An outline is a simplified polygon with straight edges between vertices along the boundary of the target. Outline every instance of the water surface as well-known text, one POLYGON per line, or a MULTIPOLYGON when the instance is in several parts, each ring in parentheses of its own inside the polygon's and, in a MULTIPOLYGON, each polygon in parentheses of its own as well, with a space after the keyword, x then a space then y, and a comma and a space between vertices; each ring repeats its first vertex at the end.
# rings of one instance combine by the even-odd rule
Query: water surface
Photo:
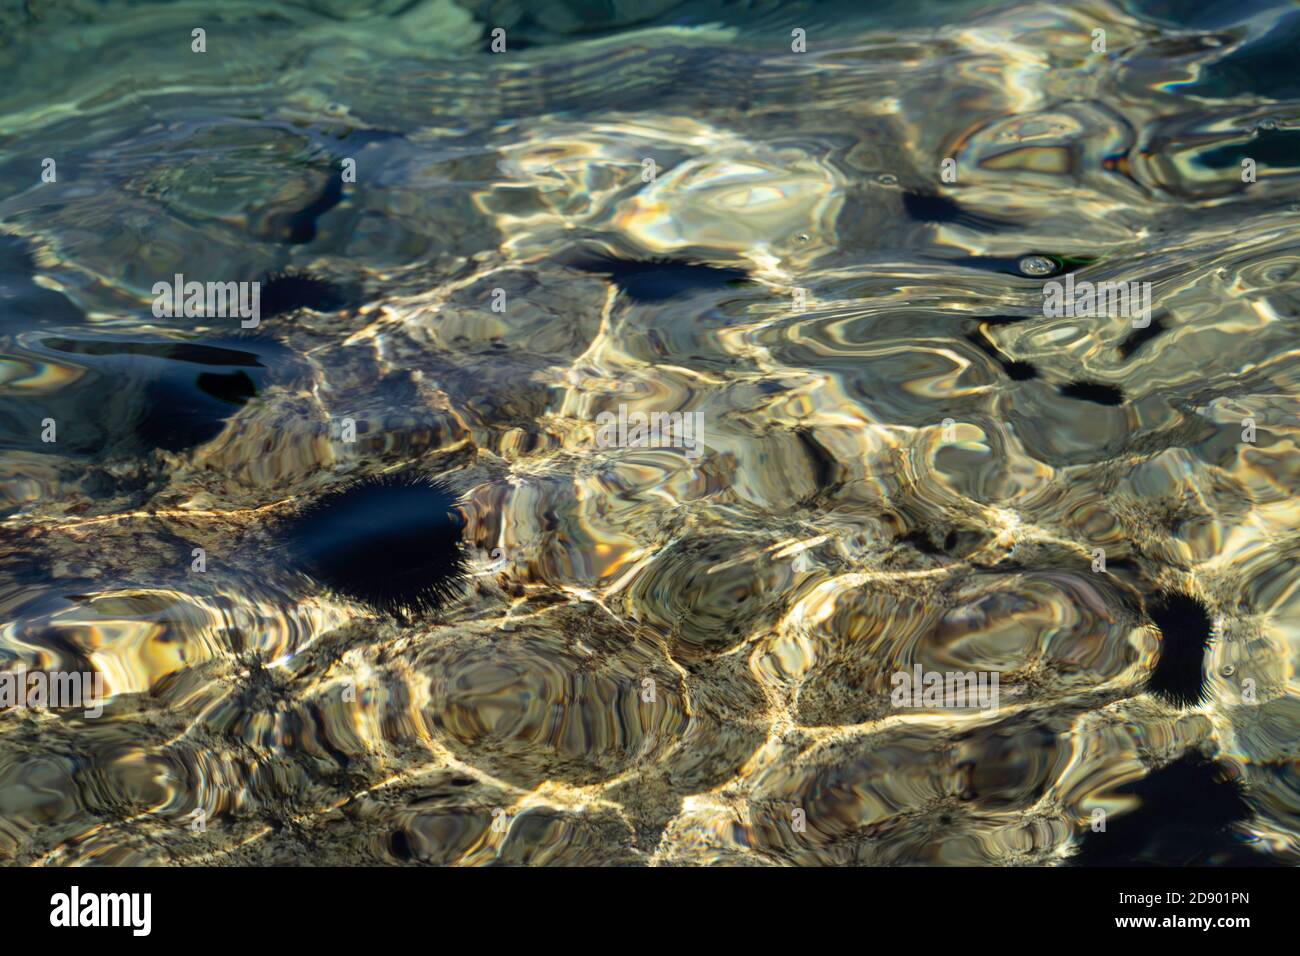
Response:
POLYGON ((0 336, 0 668, 98 672, 107 686, 104 714, 14 708, 0 715, 0 859, 13 864, 826 864, 1295 863, 1300 857, 1300 542, 1295 501, 1300 280, 1300 12, 1263 2, 769 4, 398 2, 124 2, 8 5, 0 20, 0 336), (153 286, 178 274, 201 281, 265 283, 258 329, 229 316, 156 317, 153 286), (1150 282, 1152 317, 1044 315, 1045 282, 1150 282), (893 675, 921 670, 998 675, 995 709, 894 706, 893 675), (701 450, 599 442, 601 413, 700 413, 701 450), (422 586, 464 564, 457 593, 422 586))

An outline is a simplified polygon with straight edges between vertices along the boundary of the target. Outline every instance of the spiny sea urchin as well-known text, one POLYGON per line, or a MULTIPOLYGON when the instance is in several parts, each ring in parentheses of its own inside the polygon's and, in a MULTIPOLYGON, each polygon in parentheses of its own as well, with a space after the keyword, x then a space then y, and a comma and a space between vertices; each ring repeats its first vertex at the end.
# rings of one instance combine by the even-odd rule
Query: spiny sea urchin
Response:
POLYGON ((1135 807, 1128 812, 1112 816, 1104 829, 1086 831, 1077 854, 1067 862, 1077 866, 1237 866, 1262 864, 1265 860, 1237 833, 1237 825, 1249 820, 1253 812, 1240 782, 1229 768, 1193 750, 1165 767, 1150 772, 1144 778, 1117 786, 1114 793, 1135 807))
POLYGON ((572 262, 573 267, 586 272, 607 275, 623 294, 636 302, 662 302, 678 296, 698 291, 714 291, 742 283, 749 277, 745 270, 731 267, 722 267, 682 260, 659 258, 644 260, 625 259, 603 254, 591 254, 572 262))
POLYGON ((1147 602, 1147 612, 1161 632, 1160 656, 1148 679, 1148 690, 1172 704, 1185 707, 1203 703, 1206 694, 1205 653, 1211 642, 1211 620, 1209 612, 1199 600, 1189 595, 1175 592, 1165 592, 1147 602))
POLYGON ((292 554, 309 576, 343 594, 388 613, 438 610, 459 594, 467 577, 468 559, 461 538, 465 522, 457 507, 458 495, 444 482, 424 475, 407 473, 381 475, 350 482, 321 496, 291 520, 286 532, 292 554))
POLYGON ((300 270, 287 270, 268 274, 261 280, 260 297, 260 312, 263 319, 289 313, 302 308, 308 308, 322 312, 334 312, 348 304, 349 296, 346 289, 331 281, 300 270))

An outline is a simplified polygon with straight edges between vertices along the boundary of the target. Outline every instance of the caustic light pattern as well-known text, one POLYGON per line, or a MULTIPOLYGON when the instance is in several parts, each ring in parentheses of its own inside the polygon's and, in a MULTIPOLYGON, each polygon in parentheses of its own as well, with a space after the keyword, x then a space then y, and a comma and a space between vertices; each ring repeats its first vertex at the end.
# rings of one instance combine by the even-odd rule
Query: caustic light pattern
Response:
POLYGON ((0 258, 0 861, 7 864, 1202 865, 1300 863, 1300 456, 1300 86, 1294 66, 1300 19, 1292 4, 1123 2, 499 3, 486 0, 230 0, 3 4, 0 17, 0 258))

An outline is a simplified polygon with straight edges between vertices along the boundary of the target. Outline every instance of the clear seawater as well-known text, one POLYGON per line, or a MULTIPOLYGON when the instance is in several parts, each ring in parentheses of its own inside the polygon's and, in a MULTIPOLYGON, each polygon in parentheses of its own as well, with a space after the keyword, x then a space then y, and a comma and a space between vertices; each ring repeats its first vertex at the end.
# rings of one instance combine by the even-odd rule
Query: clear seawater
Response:
POLYGON ((426 0, 31 1, 0 4, 0 611, 0 671, 95 673, 105 685, 104 712, 17 706, 0 712, 0 861, 12 864, 1294 864, 1300 860, 1300 400, 1300 8, 1285 3, 1148 0, 836 3, 426 0), (157 282, 262 282, 289 273, 255 330, 226 315, 157 315, 157 282), (1150 283, 1150 316, 1045 314, 1045 283, 1150 283), (996 674, 995 707, 898 706, 896 674, 996 674), (686 413, 703 429, 696 449, 601 441, 601 415, 686 413), (367 488, 345 519, 330 502, 367 488))

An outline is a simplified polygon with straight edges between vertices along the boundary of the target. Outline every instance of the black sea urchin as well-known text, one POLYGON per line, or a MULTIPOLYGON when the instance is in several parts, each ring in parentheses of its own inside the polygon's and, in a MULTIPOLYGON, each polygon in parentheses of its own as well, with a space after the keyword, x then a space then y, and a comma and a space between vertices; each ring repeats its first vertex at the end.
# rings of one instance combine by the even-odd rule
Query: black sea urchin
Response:
POLYGON ((348 303, 349 296, 346 291, 335 283, 305 272, 288 270, 269 274, 261 280, 260 297, 260 312, 262 319, 289 313, 302 308, 308 308, 322 312, 335 312, 348 303))
POLYGON ((1116 787, 1116 794, 1136 801, 1136 809, 1110 819, 1105 829, 1087 831, 1077 854, 1068 862, 1077 866, 1239 866, 1265 863, 1267 859, 1253 851, 1233 827, 1249 819, 1252 813, 1239 781, 1228 769, 1194 751, 1136 781, 1116 787))
POLYGON ((680 296, 702 291, 715 291, 745 283, 748 274, 740 268, 722 267, 687 261, 658 258, 646 260, 629 260, 607 255, 591 255, 574 262, 572 266, 585 272, 607 275, 623 294, 633 301, 645 303, 663 302, 680 296))
POLYGON ((1146 604, 1148 613, 1161 632, 1160 656, 1148 679, 1148 690, 1176 706, 1193 706, 1205 701, 1206 679, 1204 668, 1205 653, 1211 642, 1211 620, 1208 610, 1193 596, 1169 591, 1160 595, 1146 604))
POLYGON ((1064 397, 1085 401, 1108 406, 1117 406, 1123 404, 1124 400, 1123 392, 1117 387, 1102 383, 1077 381, 1060 386, 1059 393, 1064 397))
POLYGON ((387 613, 437 610, 459 594, 467 575, 468 560, 461 539, 465 521, 456 507, 457 496, 444 482, 421 475, 383 475, 360 480, 325 494, 308 506, 292 522, 286 533, 292 553, 310 576, 341 593, 387 613))

